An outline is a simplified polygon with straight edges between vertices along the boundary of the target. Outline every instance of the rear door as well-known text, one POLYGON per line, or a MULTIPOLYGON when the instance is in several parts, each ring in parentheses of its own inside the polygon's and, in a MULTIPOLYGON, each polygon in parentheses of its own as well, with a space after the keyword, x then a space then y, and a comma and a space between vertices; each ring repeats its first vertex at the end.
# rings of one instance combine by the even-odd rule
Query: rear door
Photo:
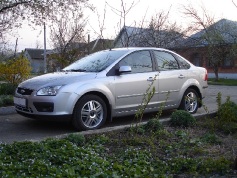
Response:
POLYGON ((171 108, 178 105, 182 97, 182 92, 180 92, 182 87, 189 77, 187 69, 182 69, 179 64, 178 60, 175 58, 173 54, 166 51, 160 51, 156 50, 158 51, 154 51, 154 57, 155 57, 159 72, 158 83, 159 101, 162 103, 166 103, 166 107, 171 107, 171 108))

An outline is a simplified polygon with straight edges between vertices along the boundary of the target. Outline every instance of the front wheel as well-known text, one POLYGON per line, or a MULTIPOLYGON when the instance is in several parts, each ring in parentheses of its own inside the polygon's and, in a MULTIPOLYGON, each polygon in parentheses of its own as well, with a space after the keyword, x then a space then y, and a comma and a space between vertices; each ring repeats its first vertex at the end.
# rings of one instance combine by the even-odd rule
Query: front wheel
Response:
POLYGON ((85 95, 79 100, 75 106, 73 116, 73 126, 78 130, 91 130, 99 128, 103 125, 106 119, 107 115, 107 110, 105 102, 99 97, 95 95, 85 95))
POLYGON ((187 89, 184 94, 180 105, 179 109, 184 110, 190 113, 191 114, 192 114, 196 113, 199 106, 199 102, 198 104, 199 97, 197 93, 194 89, 187 89))

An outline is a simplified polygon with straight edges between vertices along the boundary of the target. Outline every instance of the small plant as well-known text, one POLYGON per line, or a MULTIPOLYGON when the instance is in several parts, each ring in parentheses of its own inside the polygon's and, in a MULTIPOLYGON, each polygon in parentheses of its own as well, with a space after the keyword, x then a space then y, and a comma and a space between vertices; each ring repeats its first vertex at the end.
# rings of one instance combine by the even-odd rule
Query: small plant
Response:
POLYGON ((153 82, 150 83, 143 97, 141 105, 135 115, 135 118, 141 122, 143 118, 144 113, 147 106, 154 95, 155 93, 155 87, 153 86, 154 82, 156 79, 157 75, 155 75, 153 82))
POLYGON ((229 99, 231 98, 229 97, 226 98, 226 102, 223 104, 221 104, 221 96, 222 95, 218 94, 218 100, 217 98, 218 106, 218 110, 216 120, 217 120, 216 124, 218 129, 219 129, 229 134, 230 133, 236 133, 237 131, 237 105, 229 99))
POLYGON ((171 118, 171 120, 170 121, 172 126, 185 127, 187 127, 192 126, 196 124, 196 119, 189 113, 185 111, 181 110, 176 110, 176 111, 172 113, 171 118))
POLYGON ((79 134, 69 134, 65 139, 77 145, 78 145, 82 146, 85 142, 85 137, 83 135, 79 134))
POLYGON ((230 97, 227 97, 226 102, 220 106, 219 110, 218 111, 218 117, 222 120, 229 121, 229 122, 233 121, 237 121, 237 106, 234 102, 230 101, 230 97))
POLYGON ((216 144, 220 144, 221 142, 217 135, 214 133, 207 133, 201 137, 201 141, 205 143, 216 144))
POLYGON ((144 129, 147 131, 151 132, 155 132, 160 130, 164 128, 163 126, 158 119, 153 119, 149 120, 144 126, 144 129))

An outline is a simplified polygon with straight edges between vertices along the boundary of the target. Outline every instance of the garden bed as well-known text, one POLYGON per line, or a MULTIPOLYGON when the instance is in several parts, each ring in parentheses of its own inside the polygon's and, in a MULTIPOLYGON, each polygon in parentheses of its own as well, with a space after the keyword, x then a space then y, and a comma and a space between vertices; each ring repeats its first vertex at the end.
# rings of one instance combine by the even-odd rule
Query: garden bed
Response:
POLYGON ((4 144, 0 145, 0 176, 5 177, 10 176, 23 177, 75 177, 79 176, 84 177, 171 177, 175 176, 180 177, 206 177, 237 176, 235 159, 237 147, 236 135, 227 134, 215 128, 215 120, 210 118, 203 118, 197 120, 196 124, 191 127, 179 127, 167 125, 163 126, 154 119, 142 126, 138 126, 134 125, 128 128, 101 134, 92 134, 83 136, 80 134, 71 134, 65 138, 57 139, 49 139, 39 142, 16 142, 12 144, 4 144))

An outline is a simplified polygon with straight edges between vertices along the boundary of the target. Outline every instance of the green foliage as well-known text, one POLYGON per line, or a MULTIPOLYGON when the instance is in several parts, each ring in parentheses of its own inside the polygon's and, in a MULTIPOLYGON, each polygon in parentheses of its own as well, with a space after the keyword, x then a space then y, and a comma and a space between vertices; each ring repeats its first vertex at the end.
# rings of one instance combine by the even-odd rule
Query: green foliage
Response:
POLYGON ((171 118, 170 121, 172 126, 185 127, 187 127, 192 126, 196 124, 196 120, 191 114, 186 111, 181 110, 177 110, 173 112, 170 118, 171 118))
POLYGON ((207 175, 213 173, 213 172, 217 172, 221 175, 225 175, 228 171, 225 170, 230 170, 231 168, 231 164, 230 160, 225 159, 227 158, 221 157, 217 159, 209 158, 201 160, 200 159, 201 164, 199 165, 198 170, 201 173, 203 173, 207 175))
POLYGON ((13 106, 14 105, 13 96, 9 95, 0 95, 0 107, 11 106, 13 106))
POLYGON ((163 125, 162 125, 158 119, 150 119, 146 124, 134 127, 132 127, 128 128, 128 131, 133 132, 140 134, 151 133, 156 133, 164 129, 163 125))
MULTIPOLYGON (((141 105, 135 115, 136 120, 137 119, 139 119, 140 123, 142 121, 145 110, 150 101, 151 100, 155 93, 155 87, 153 86, 153 82, 152 82, 147 89, 143 97, 143 99, 141 105)), ((156 79, 156 76, 155 77, 156 79)))
POLYGON ((5 63, 0 63, 0 75, 1 75, 3 80, 7 82, 15 85, 20 83, 21 82, 25 80, 29 77, 31 70, 30 63, 28 59, 23 56, 23 54, 22 54, 15 58, 11 59, 10 59, 5 63))
POLYGON ((0 176, 3 177, 69 177, 76 177, 79 175, 83 177, 89 175, 93 177, 106 174, 109 175, 107 168, 109 167, 108 161, 101 156, 104 150, 97 146, 89 147, 78 147, 74 144, 64 139, 61 140, 49 139, 40 143, 26 142, 16 142, 10 145, 1 145, 0 150, 0 176))
POLYGON ((159 137, 153 137, 154 133, 147 132, 147 134, 134 137, 132 136, 134 133, 128 130, 122 130, 99 135, 90 135, 85 138, 83 135, 71 134, 67 137, 62 139, 50 139, 40 142, 16 142, 12 144, 0 144, 0 176, 3 177, 172 177, 175 175, 183 175, 187 177, 205 177, 221 175, 228 175, 231 171, 232 160, 227 158, 207 153, 202 149, 209 148, 209 144, 213 145, 214 135, 207 135, 202 137, 198 137, 190 134, 191 132, 186 129, 181 129, 168 132, 165 128, 161 128, 156 120, 152 120, 147 126, 158 126, 155 133, 159 133, 159 137))
POLYGON ((220 144, 221 142, 217 135, 214 133, 207 133, 201 137, 201 141, 205 143, 216 144, 220 144))
POLYGON ((219 119, 220 119, 224 122, 237 122, 237 106, 234 102, 230 101, 230 97, 227 97, 226 102, 220 106, 219 110, 218 111, 218 115, 219 119))
POLYGON ((85 137, 83 135, 79 134, 69 134, 65 139, 77 145, 78 145, 82 146, 85 142, 85 137))
POLYGON ((17 85, 10 83, 4 83, 0 84, 0 95, 14 95, 17 85))
POLYGON ((156 132, 163 129, 164 127, 163 126, 158 119, 152 119, 150 120, 143 126, 146 132, 156 132))
POLYGON ((212 125, 215 125, 216 128, 221 130, 228 134, 231 133, 236 133, 237 131, 237 105, 229 99, 231 98, 229 97, 227 97, 225 103, 222 104, 221 99, 221 93, 218 93, 217 99, 218 109, 217 113, 217 117, 215 117, 215 123, 212 125))
POLYGON ((13 99, 14 92, 15 94, 16 85, 9 83, 3 83, 1 84, 0 85, 0 107, 9 106, 15 105, 14 104, 13 99))

